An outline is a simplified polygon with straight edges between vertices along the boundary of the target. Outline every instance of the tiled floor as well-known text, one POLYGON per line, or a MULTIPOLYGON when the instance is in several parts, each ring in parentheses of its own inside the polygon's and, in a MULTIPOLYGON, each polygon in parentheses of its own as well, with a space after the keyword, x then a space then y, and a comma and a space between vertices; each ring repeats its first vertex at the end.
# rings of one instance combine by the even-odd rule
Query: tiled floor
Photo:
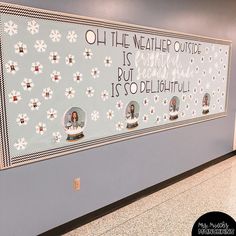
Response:
POLYGON ((222 211, 230 215, 236 220, 236 156, 235 156, 196 174, 177 183, 159 191, 129 205, 66 234, 64 236, 96 236, 100 235, 105 236, 166 236, 172 235, 179 236, 187 236, 191 235, 192 226, 198 217, 209 211, 222 211))

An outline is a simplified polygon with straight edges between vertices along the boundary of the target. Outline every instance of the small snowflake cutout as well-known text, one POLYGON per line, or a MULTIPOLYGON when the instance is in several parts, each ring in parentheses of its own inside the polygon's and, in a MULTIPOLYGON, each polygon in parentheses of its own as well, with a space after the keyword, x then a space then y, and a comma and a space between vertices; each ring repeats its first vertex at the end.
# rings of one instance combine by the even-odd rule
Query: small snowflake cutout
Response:
POLYGON ((32 111, 37 110, 39 110, 39 108, 41 104, 41 103, 38 98, 35 98, 31 99, 28 105, 32 111))
POLYGON ((66 55, 65 61, 66 65, 67 65, 71 66, 74 65, 75 61, 75 56, 71 54, 70 53, 67 57, 66 55))
POLYGON ((85 48, 85 52, 84 50, 83 54, 86 60, 87 59, 91 59, 93 55, 92 51, 90 50, 92 49, 89 49, 85 48))
POLYGON ((114 111, 110 109, 110 110, 107 111, 106 116, 107 114, 107 119, 111 120, 112 118, 113 120, 114 115, 114 111))
POLYGON ((23 113, 25 114, 18 114, 18 115, 16 119, 16 121, 19 126, 23 126, 27 125, 27 124, 29 120, 29 116, 28 118, 27 114, 23 113))
POLYGON ((105 90, 104 91, 103 90, 101 94, 101 98, 104 102, 105 101, 109 98, 109 93, 105 90))
POLYGON ((18 63, 10 60, 5 64, 5 66, 7 73, 13 74, 13 75, 19 70, 18 63))
POLYGON ((79 83, 83 80, 83 76, 82 73, 78 72, 77 72, 73 74, 73 80, 78 83, 79 83))
POLYGON ((75 43, 77 41, 77 37, 78 37, 76 33, 74 32, 76 31, 68 31, 68 33, 66 37, 69 42, 71 43, 75 43))
POLYGON ((159 102, 159 96, 157 95, 154 96, 154 101, 155 103, 159 102))
POLYGON ((151 106, 149 111, 150 115, 154 115, 155 111, 155 108, 152 106, 151 106))
POLYGON ((116 125, 116 130, 119 131, 120 131, 124 128, 124 124, 121 122, 120 122, 116 123, 115 127, 116 125))
POLYGON ((160 116, 157 116, 156 119, 156 123, 159 124, 161 120, 160 116))
POLYGON ((99 112, 97 111, 93 111, 91 114, 91 118, 93 121, 97 121, 98 120, 100 116, 99 117, 99 112))
POLYGON ((42 97, 43 96, 45 100, 48 100, 52 98, 53 92, 51 88, 49 86, 48 88, 44 88, 42 93, 42 97))
POLYGON ((39 32, 39 24, 34 20, 30 21, 27 23, 27 30, 33 35, 39 32))
POLYGON ((51 30, 49 37, 51 38, 52 42, 59 42, 61 38, 61 33, 57 30, 51 30))
POLYGON ((196 116, 196 110, 192 110, 192 116, 196 116))
POLYGON ((11 103, 17 104, 22 98, 21 97, 21 95, 19 91, 18 91, 13 90, 10 94, 8 94, 10 104, 11 103))
POLYGON ((56 71, 53 71, 50 75, 52 81, 57 83, 61 80, 61 76, 60 72, 56 71))
POLYGON ((105 67, 110 67, 112 63, 112 61, 111 57, 106 56, 104 60, 105 67))
POLYGON ((24 90, 27 91, 31 91, 34 86, 34 82, 33 84, 32 79, 27 79, 26 77, 21 84, 24 90))
POLYGON ((67 88, 66 87, 65 96, 69 99, 74 98, 75 94, 75 90, 71 87, 67 88))
POLYGON ((147 114, 144 114, 142 119, 144 123, 145 122, 146 124, 146 121, 147 123, 149 118, 147 114))
POLYGON ((94 79, 99 78, 100 70, 99 72, 98 68, 93 68, 91 72, 91 74, 94 79))
POLYGON ((47 47, 46 42, 45 44, 44 40, 36 40, 35 45, 34 43, 34 48, 35 48, 37 52, 41 53, 46 51, 47 47))
POLYGON ((20 41, 14 45, 15 51, 15 53, 21 56, 24 56, 27 52, 27 48, 26 44, 25 44, 20 41))
POLYGON ((94 95, 95 89, 94 91, 93 87, 88 87, 86 90, 86 95, 89 97, 93 97, 94 95))
POLYGON ((24 150, 26 148, 27 144, 26 140, 24 139, 26 138, 22 138, 18 139, 16 143, 15 142, 14 147, 18 150, 24 150))
POLYGON ((144 98, 143 101, 143 105, 146 106, 150 103, 149 102, 148 98, 144 98))
POLYGON ((123 102, 121 100, 116 103, 116 107, 119 111, 120 110, 123 108, 123 102))
POLYGON ((47 119, 51 120, 51 121, 57 118, 57 111, 54 109, 52 108, 48 110, 47 113, 47 119))
POLYGON ((43 69, 43 65, 41 64, 39 63, 41 62, 33 62, 31 66, 31 71, 36 75, 41 74, 43 69))
POLYGON ((58 53, 56 52, 50 52, 49 56, 49 60, 50 60, 52 64, 58 64, 59 62, 60 57, 58 53))
POLYGON ((165 112, 165 114, 163 114, 163 120, 165 123, 168 119, 168 116, 165 112))
POLYGON ((42 135, 47 131, 46 124, 45 124, 41 122, 39 122, 38 125, 35 126, 36 132, 38 134, 42 135))
POLYGON ((8 35, 12 36, 16 34, 17 34, 18 30, 18 26, 12 21, 11 20, 5 23, 4 24, 4 33, 5 31, 8 35))
POLYGON ((56 143, 60 143, 60 142, 62 138, 62 134, 61 136, 60 132, 53 132, 52 137, 53 135, 53 142, 56 143))
POLYGON ((168 99, 166 98, 164 99, 163 100, 163 104, 164 106, 168 104, 168 99))

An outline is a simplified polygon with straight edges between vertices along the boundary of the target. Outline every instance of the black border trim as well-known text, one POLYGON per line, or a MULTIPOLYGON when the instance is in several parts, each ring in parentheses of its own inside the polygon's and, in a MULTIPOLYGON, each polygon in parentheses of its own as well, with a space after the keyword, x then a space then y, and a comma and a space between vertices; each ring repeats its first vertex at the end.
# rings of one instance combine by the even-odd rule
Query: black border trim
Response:
POLYGON ((64 234, 69 232, 88 223, 106 215, 115 211, 140 199, 169 186, 195 174, 218 163, 223 161, 236 155, 236 150, 231 152, 217 158, 207 162, 199 166, 189 170, 183 173, 166 180, 162 182, 147 188, 117 201, 99 209, 61 225, 47 231, 37 236, 56 236, 64 234))

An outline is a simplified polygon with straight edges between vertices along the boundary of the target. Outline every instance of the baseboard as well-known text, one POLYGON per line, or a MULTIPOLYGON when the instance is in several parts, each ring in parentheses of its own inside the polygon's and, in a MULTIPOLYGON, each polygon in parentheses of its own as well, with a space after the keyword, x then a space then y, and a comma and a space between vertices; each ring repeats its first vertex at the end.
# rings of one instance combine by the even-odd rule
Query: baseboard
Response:
POLYGON ((118 209, 123 207, 139 199, 147 196, 153 193, 169 186, 188 177, 201 171, 209 167, 225 160, 235 155, 236 155, 236 150, 222 156, 210 161, 190 170, 162 182, 150 187, 131 195, 113 203, 80 217, 68 222, 64 224, 49 230, 39 235, 40 236, 59 236, 77 228, 88 223, 97 219, 118 209))

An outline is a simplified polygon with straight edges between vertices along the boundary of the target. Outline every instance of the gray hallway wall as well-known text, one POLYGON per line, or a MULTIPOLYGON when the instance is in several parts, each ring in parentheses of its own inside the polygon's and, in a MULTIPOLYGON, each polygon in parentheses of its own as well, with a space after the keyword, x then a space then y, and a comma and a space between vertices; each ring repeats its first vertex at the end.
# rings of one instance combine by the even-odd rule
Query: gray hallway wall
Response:
POLYGON ((0 236, 26 236, 36 235, 137 192, 225 154, 232 151, 235 113, 236 107, 235 103, 236 97, 236 68, 235 64, 236 54, 234 47, 236 43, 236 1, 204 0, 193 1, 185 0, 174 1, 160 0, 133 1, 129 0, 82 0, 78 1, 74 0, 23 0, 13 1, 8 0, 7 2, 100 18, 137 24, 225 39, 229 39, 233 41, 232 63, 228 117, 154 134, 89 150, 82 152, 3 171, 0 172, 0 236), (72 180, 76 177, 81 177, 81 191, 75 192, 72 188, 72 180), (167 146, 171 143, 171 148, 167 146))

